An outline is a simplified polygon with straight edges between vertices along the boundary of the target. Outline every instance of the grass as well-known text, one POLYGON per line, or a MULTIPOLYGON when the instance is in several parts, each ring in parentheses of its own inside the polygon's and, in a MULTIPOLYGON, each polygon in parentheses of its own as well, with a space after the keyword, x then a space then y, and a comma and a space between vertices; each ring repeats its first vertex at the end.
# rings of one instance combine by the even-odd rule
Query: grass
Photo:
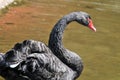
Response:
POLYGON ((12 6, 20 6, 26 3, 24 2, 27 0, 13 0, 15 1, 11 4, 9 5, 12 6))
POLYGON ((6 13, 7 13, 8 9, 8 7, 4 7, 6 8, 0 10, 0 16, 6 13))
POLYGON ((65 0, 67 1, 59 0, 58 1, 54 0, 49 1, 47 0, 39 0, 33 1, 35 0, 30 0, 25 2, 28 3, 20 6, 14 6, 14 10, 11 6, 6 14, 0 18, 0 22, 4 20, 5 18, 5 22, 1 25, 0 23, 0 50, 1 52, 5 52, 12 48, 12 47, 15 43, 20 42, 26 39, 32 39, 41 41, 47 44, 48 38, 49 38, 49 34, 54 24, 64 15, 74 11, 83 11, 87 12, 92 15, 91 16, 95 26, 96 26, 97 30, 97 32, 95 33, 85 27, 74 22, 68 25, 68 27, 65 32, 63 41, 65 46, 69 49, 79 54, 83 60, 84 62, 84 70, 80 78, 76 79, 79 80, 119 80, 120 78, 120 66, 120 58, 119 60, 120 52, 119 46, 120 44, 120 40, 119 42, 120 36, 119 37, 120 31, 120 29, 119 24, 120 26, 119 19, 120 21, 119 10, 116 8, 111 8, 114 6, 110 6, 111 4, 115 5, 120 6, 118 0, 114 0, 114 2, 111 2, 111 0, 105 0, 101 2, 100 0, 89 0, 91 1, 85 0, 87 1, 81 0, 75 0, 77 1, 71 0, 65 0), (6 20, 7 13, 8 14, 12 14, 13 11, 18 11, 18 13, 6 20), (109 4, 107 5, 101 5, 94 3, 97 2, 103 4, 109 4), (19 9, 17 8, 21 9, 22 10, 17 10, 19 9))

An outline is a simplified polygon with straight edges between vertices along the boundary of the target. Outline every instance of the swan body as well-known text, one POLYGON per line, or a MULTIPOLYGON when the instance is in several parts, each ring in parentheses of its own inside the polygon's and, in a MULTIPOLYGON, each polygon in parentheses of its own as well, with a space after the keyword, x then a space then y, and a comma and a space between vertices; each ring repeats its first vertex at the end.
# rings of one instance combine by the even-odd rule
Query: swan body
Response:
MULTIPOLYGON (((26 40, 21 43, 17 43, 14 47, 3 56, 2 54, 0 57, 0 62, 5 62, 4 64, 0 64, 1 65, 5 65, 5 70, 11 71, 11 72, 13 74, 10 74, 6 77, 6 75, 3 75, 3 78, 4 76, 6 80, 13 80, 9 78, 8 77, 10 76, 14 78, 12 79, 15 79, 13 75, 11 75, 14 74, 18 74, 14 76, 21 77, 18 79, 16 78, 16 80, 75 80, 78 76, 79 77, 83 69, 83 63, 79 55, 78 55, 74 52, 71 51, 67 49, 63 46, 62 41, 63 33, 66 27, 70 22, 75 21, 85 26, 86 26, 94 31, 96 31, 95 27, 93 26, 92 21, 89 14, 88 14, 84 12, 73 12, 71 13, 66 15, 57 22, 52 30, 50 34, 48 46, 41 42, 32 40, 26 40)), ((2 70, 0 70, 1 72, 1 74, 3 74, 2 70)))
POLYGON ((16 70, 17 70, 17 74, 18 72, 21 77, 27 76, 28 78, 28 80, 30 79, 31 80, 74 80, 75 76, 76 76, 76 72, 75 72, 67 66, 54 55, 49 48, 50 47, 47 47, 44 43, 32 40, 26 40, 21 43, 17 43, 12 49, 13 50, 8 51, 5 56, 6 63, 14 65, 15 64, 16 66, 15 62, 19 62, 21 63, 14 68, 12 66, 11 69, 16 70))

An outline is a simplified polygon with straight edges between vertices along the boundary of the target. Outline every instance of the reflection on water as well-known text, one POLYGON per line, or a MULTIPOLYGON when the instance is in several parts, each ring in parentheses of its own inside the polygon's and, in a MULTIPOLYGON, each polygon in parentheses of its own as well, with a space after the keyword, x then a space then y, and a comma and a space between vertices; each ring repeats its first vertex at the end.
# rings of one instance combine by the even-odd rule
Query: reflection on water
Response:
POLYGON ((84 62, 85 67, 83 73, 79 79, 77 80, 119 80, 120 72, 119 74, 120 68, 119 69, 120 64, 120 60, 119 58, 120 54, 120 50, 118 46, 120 45, 120 40, 119 42, 120 36, 119 37, 120 31, 120 21, 119 23, 120 17, 120 4, 119 0, 68 0, 26 0, 26 4, 17 7, 11 8, 10 9, 6 14, 1 17, 0 18, 0 52, 5 52, 12 48, 15 43, 20 42, 26 39, 32 39, 41 41, 47 44, 48 38, 49 38, 49 34, 51 30, 54 25, 61 17, 70 12, 77 11, 84 11, 89 13, 90 14, 97 29, 97 32, 95 33, 74 22, 69 25, 70 27, 67 28, 64 35, 64 42, 66 47, 80 54, 79 54, 82 58, 84 62))

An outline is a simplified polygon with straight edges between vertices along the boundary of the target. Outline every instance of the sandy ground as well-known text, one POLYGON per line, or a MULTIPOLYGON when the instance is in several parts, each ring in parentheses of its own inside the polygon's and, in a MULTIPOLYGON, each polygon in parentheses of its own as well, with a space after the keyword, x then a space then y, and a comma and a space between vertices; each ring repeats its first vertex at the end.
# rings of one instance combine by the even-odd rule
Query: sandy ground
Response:
MULTIPOLYGON (((1 32, 5 30, 6 30, 10 29, 13 25, 16 26, 14 25, 20 24, 25 21, 23 19, 24 17, 25 19, 24 14, 34 11, 34 8, 25 7, 27 8, 20 6, 22 7, 14 7, 13 9, 13 7, 9 9, 9 10, 5 15, 0 18, 0 25, 1 29, 0 27, 1 32)), ((29 17, 28 15, 27 18, 29 17)))

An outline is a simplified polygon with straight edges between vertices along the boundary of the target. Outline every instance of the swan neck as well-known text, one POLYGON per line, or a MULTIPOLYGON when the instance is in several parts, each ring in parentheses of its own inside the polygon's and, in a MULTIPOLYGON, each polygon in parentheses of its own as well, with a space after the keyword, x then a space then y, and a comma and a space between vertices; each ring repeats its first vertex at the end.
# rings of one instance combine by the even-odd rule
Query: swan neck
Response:
POLYGON ((83 68, 83 67, 80 57, 75 53, 70 51, 65 48, 64 47, 62 43, 62 41, 63 33, 66 27, 70 22, 75 21, 76 21, 77 18, 75 17, 77 16, 76 13, 72 13, 70 14, 69 14, 60 19, 55 25, 54 28, 53 28, 49 38, 49 43, 48 45, 51 50, 55 56, 59 58, 62 62, 74 71, 77 72, 77 76, 79 76, 83 68))
MULTIPOLYGON (((55 25, 51 32, 49 40, 49 45, 50 47, 53 43, 55 46, 55 44, 60 47, 62 47, 62 40, 64 31, 66 27, 70 22, 75 21, 76 17, 77 16, 73 13, 68 15, 67 15, 60 19, 55 25)), ((53 47, 53 46, 52 45, 52 47, 53 47)))

